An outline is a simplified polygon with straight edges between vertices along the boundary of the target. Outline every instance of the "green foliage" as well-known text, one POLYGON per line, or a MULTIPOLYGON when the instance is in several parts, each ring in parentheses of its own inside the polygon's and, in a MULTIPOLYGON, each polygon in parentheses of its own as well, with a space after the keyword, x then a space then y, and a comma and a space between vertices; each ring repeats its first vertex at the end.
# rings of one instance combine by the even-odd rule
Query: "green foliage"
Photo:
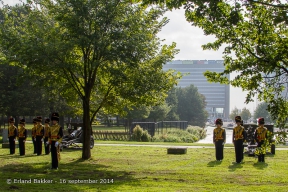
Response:
POLYGON ((144 142, 149 142, 151 140, 151 136, 148 132, 147 130, 144 130, 141 137, 141 141, 144 142))
POLYGON ((205 97, 199 93, 197 87, 193 86, 195 85, 190 85, 189 87, 181 88, 177 88, 176 93, 178 101, 177 106, 177 113, 179 116, 180 120, 184 121, 188 121, 188 124, 196 126, 201 126, 202 128, 205 124, 207 120, 208 115, 206 110, 205 109, 206 106, 205 97))
POLYGON ((239 109, 235 107, 234 107, 229 116, 231 120, 232 119, 234 121, 236 116, 240 115, 239 111, 240 113, 240 109, 239 109))
POLYGON ((143 130, 139 125, 137 125, 133 128, 132 139, 134 141, 138 141, 147 142, 151 140, 151 137, 147 130, 143 130))
POLYGON ((78 96, 72 99, 76 104, 82 102, 84 133, 83 160, 91 157, 89 144, 91 131, 91 124, 99 110, 103 109, 104 113, 120 114, 125 106, 148 105, 155 105, 165 100, 167 93, 181 76, 173 71, 162 71, 162 65, 171 60, 177 52, 175 42, 170 45, 162 45, 157 34, 168 21, 167 18, 160 19, 166 10, 160 7, 149 7, 127 1, 90 0, 44 1, 31 0, 28 4, 1 7, 1 12, 3 16, 0 27, 0 51, 6 61, 11 64, 20 66, 24 69, 39 82, 46 86, 57 85, 57 89, 64 92, 63 96, 78 96))
POLYGON ((273 121, 273 120, 267 109, 268 109, 268 104, 265 102, 260 102, 262 103, 258 104, 254 112, 254 116, 253 114, 255 120, 260 117, 264 117, 266 123, 268 122, 272 123, 273 121))
POLYGON ((156 122, 160 120, 165 120, 168 113, 170 112, 171 108, 165 101, 163 103, 156 106, 153 106, 150 111, 150 115, 149 115, 148 119, 153 119, 154 122, 156 122))
POLYGON ((194 25, 203 29, 205 35, 214 35, 216 39, 213 43, 208 43, 202 46, 204 50, 217 50, 224 45, 223 55, 225 68, 224 72, 211 72, 207 71, 205 75, 209 82, 213 82, 228 83, 236 87, 241 87, 243 91, 248 91, 246 98, 246 103, 252 102, 256 95, 259 100, 267 102, 268 106, 268 110, 272 118, 276 120, 277 125, 282 129, 287 122, 288 110, 287 86, 288 80, 288 54, 287 52, 288 40, 287 36, 288 32, 288 18, 287 13, 288 9, 288 5, 287 1, 267 0, 236 1, 232 3, 230 0, 208 1, 204 0, 194 1, 175 0, 167 1, 144 0, 144 4, 154 3, 165 4, 170 9, 184 7, 186 20, 194 25), (226 77, 233 72, 237 72, 237 76, 230 80, 226 77))
POLYGON ((240 115, 242 119, 242 120, 246 121, 252 117, 251 113, 250 113, 249 109, 248 109, 244 107, 241 111, 240 115))
POLYGON ((206 131, 199 127, 195 126, 190 126, 186 129, 188 130, 182 130, 178 129, 174 130, 169 130, 169 131, 162 135, 155 136, 151 139, 155 142, 167 142, 186 143, 193 143, 198 141, 206 137, 206 131))

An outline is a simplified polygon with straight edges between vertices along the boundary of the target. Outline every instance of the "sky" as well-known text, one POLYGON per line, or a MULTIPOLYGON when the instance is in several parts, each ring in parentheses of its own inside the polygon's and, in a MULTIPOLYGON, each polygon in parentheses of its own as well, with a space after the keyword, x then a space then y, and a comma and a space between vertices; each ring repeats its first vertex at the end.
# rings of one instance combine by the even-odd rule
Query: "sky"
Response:
MULTIPOLYGON (((183 9, 175 9, 168 12, 164 15, 170 20, 168 24, 164 26, 162 30, 158 35, 160 39, 165 39, 164 44, 170 44, 175 41, 177 45, 176 49, 180 49, 180 52, 175 56, 174 60, 222 60, 223 55, 222 53, 223 49, 216 51, 206 50, 204 51, 201 46, 202 45, 215 40, 214 36, 208 36, 204 35, 202 29, 195 27, 188 23, 185 18, 183 9)), ((247 92, 243 92, 241 88, 237 88, 230 86, 230 111, 235 108, 241 109, 245 107, 249 109, 252 114, 256 108, 257 102, 250 103, 247 105, 244 103, 247 92)), ((18 0, 4 0, 4 3, 8 3, 12 5, 20 1, 18 0)), ((236 75, 236 73, 230 74, 230 79, 233 79, 236 75)))

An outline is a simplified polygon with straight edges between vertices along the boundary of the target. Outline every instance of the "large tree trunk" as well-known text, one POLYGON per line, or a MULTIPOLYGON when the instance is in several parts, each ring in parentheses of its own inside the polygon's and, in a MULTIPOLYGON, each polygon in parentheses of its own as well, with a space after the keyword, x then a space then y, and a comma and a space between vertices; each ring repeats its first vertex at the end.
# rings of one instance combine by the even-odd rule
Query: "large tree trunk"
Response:
POLYGON ((84 96, 83 101, 83 144, 82 155, 82 159, 86 160, 90 158, 91 157, 90 142, 91 131, 90 116, 90 105, 89 98, 85 98, 84 96))

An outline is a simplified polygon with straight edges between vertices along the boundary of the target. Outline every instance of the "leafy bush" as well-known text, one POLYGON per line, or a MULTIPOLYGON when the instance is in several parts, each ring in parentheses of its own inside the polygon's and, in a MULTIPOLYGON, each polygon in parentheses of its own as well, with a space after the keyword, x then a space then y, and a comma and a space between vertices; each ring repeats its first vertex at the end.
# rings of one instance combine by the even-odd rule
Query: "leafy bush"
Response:
POLYGON ((151 136, 146 129, 144 132, 143 130, 143 133, 141 137, 141 141, 145 142, 149 142, 151 140, 151 136))
POLYGON ((132 139, 135 141, 141 141, 146 142, 150 141, 151 137, 147 130, 143 131, 143 129, 138 125, 137 124, 133 130, 132 139))
POLYGON ((196 142, 206 137, 206 130, 200 127, 194 127, 190 126, 186 129, 188 130, 179 130, 181 129, 175 130, 171 130, 166 133, 162 135, 154 136, 152 139, 152 141, 157 142, 170 142, 187 143, 191 143, 196 142))

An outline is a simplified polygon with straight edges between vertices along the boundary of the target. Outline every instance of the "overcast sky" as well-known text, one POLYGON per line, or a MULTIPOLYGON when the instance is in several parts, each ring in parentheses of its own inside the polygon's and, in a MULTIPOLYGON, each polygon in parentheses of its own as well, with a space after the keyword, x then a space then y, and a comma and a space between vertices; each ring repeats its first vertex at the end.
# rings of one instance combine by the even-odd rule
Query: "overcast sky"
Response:
MULTIPOLYGON (((165 44, 170 44, 175 41, 177 45, 177 49, 180 49, 180 53, 176 55, 175 60, 219 60, 223 59, 222 50, 218 51, 212 51, 206 50, 204 51, 200 46, 206 43, 214 41, 215 40, 213 36, 205 36, 202 30, 193 26, 185 20, 184 10, 178 9, 167 13, 164 15, 170 19, 169 23, 167 24, 159 34, 160 39, 165 39, 165 44)), ((231 86, 230 89, 230 111, 235 107, 242 109, 244 107, 248 108, 252 114, 255 109, 256 107, 256 102, 245 105, 244 103, 247 92, 243 92, 241 88, 235 88, 231 86)), ((4 0, 5 3, 14 4, 20 0, 4 0)), ((229 75, 232 79, 235 77, 235 73, 229 75)))

